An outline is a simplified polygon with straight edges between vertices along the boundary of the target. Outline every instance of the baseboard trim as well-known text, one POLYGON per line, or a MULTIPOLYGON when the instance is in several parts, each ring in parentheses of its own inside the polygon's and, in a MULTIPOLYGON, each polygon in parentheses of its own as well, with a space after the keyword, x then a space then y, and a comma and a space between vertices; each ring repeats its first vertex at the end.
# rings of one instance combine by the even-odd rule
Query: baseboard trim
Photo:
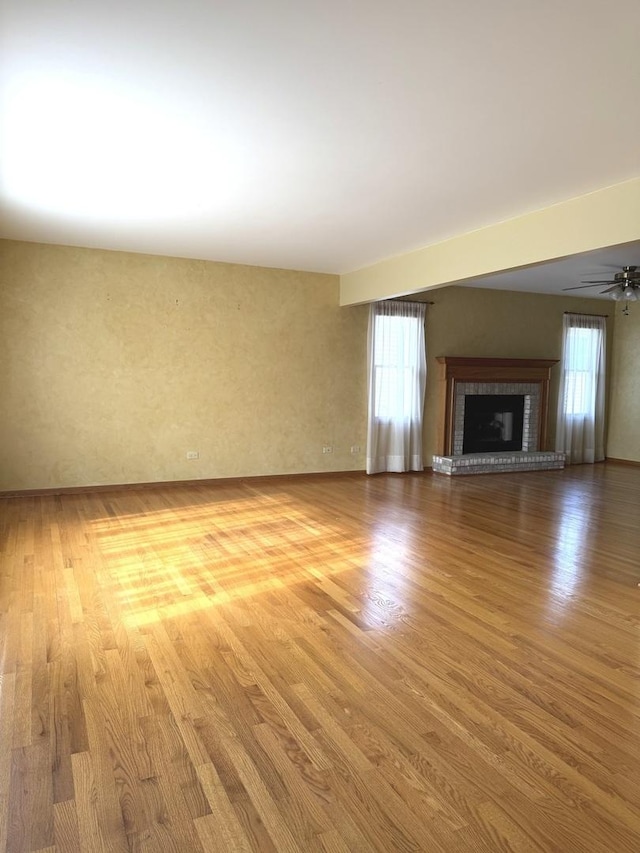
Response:
POLYGON ((243 484, 257 484, 261 483, 311 480, 342 476, 350 478, 366 476, 365 470, 349 470, 345 471, 315 472, 247 476, 241 477, 185 480, 171 481, 157 481, 141 483, 108 484, 65 487, 57 487, 45 489, 16 490, 0 491, 0 499, 27 497, 40 497, 121 491, 135 491, 150 490, 162 488, 228 486, 243 484))
POLYGON ((634 467, 640 467, 640 461, 634 460, 630 460, 612 457, 606 457, 605 461, 634 467))

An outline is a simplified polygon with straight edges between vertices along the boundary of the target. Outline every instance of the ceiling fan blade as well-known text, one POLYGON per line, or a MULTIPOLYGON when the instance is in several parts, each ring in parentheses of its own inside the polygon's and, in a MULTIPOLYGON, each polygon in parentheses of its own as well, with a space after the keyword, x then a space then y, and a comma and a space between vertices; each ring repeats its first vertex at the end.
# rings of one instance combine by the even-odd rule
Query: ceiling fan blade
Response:
POLYGON ((579 289, 583 289, 596 286, 601 286, 602 283, 608 284, 612 284, 612 282, 609 281, 605 282, 599 282, 591 284, 585 284, 577 286, 573 286, 568 288, 563 288, 563 291, 569 291, 579 289))
MULTIPOLYGON (((619 263, 597 263, 600 269, 597 273, 594 269, 594 271, 589 273, 584 274, 603 274, 600 272, 604 269, 613 269, 618 270, 622 269, 624 265, 619 263)), ((596 264, 592 265, 595 266, 596 264)))
MULTIPOLYGON (((597 286, 608 285, 608 289, 600 292, 605 293, 612 293, 618 289, 622 290, 626 287, 636 288, 640 289, 640 272, 637 265, 628 265, 620 267, 612 267, 618 270, 612 278, 606 279, 581 280, 581 284, 573 287, 563 288, 563 291, 570 291, 597 286)), ((592 275, 602 274, 595 271, 591 273, 588 272, 582 273, 587 276, 592 275)), ((606 268, 613 265, 605 264, 601 264, 602 268, 606 268)))

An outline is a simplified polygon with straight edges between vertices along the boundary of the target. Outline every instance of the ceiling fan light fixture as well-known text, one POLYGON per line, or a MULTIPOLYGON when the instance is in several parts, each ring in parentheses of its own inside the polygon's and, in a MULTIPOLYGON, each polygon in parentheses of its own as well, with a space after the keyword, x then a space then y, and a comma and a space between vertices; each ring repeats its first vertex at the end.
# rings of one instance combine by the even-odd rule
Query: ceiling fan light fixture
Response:
POLYGON ((613 289, 609 294, 612 299, 616 301, 624 301, 628 307, 628 303, 638 301, 640 288, 638 285, 630 284, 620 284, 617 288, 613 289))
POLYGON ((612 279, 603 279, 596 281, 582 281, 580 285, 563 288, 563 291, 571 291, 594 287, 608 286, 606 290, 601 290, 599 295, 607 295, 615 301, 636 302, 640 297, 640 265, 626 265, 614 274, 612 279))

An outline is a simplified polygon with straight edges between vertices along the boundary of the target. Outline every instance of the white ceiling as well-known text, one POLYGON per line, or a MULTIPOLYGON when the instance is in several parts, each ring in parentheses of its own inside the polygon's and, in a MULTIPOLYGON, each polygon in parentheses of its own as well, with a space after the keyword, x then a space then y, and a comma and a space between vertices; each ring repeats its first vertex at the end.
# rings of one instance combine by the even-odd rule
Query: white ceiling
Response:
MULTIPOLYGON (((329 272, 347 272, 382 259, 640 175, 640 67, 637 44, 640 21, 639 0, 457 0, 226 0, 84 0, 4 0, 0 17, 1 235, 11 238, 329 272)), ((545 289, 540 280, 531 278, 533 289, 545 289)), ((634 261, 620 253, 616 265, 634 261)), ((498 286, 495 276, 483 286, 498 286)))
POLYGON ((459 283, 464 286, 538 293, 559 294, 570 288, 580 288, 570 291, 565 295, 595 298, 610 299, 610 294, 603 294, 608 285, 581 287, 585 283, 607 280, 613 282, 614 274, 620 271, 623 266, 634 265, 640 267, 640 241, 636 242, 580 254, 550 262, 541 263, 530 267, 477 278, 459 283))

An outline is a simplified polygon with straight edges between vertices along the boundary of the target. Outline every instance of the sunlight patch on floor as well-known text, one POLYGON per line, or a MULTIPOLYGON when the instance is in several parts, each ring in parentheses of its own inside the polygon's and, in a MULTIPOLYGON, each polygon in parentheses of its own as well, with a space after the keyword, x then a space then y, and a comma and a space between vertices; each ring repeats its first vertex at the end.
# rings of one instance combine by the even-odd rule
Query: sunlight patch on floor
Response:
POLYGON ((102 519, 92 524, 103 561, 101 573, 117 597, 129 624, 139 626, 255 595, 313 579, 315 583, 357 565, 345 557, 342 549, 345 534, 338 525, 321 523, 296 507, 285 495, 216 502, 209 505, 164 509, 137 515, 119 516, 116 521, 102 519))
POLYGON ((558 523, 558 530, 553 558, 549 605, 549 611, 557 617, 561 616, 574 599, 584 578, 588 554, 584 547, 587 541, 591 517, 591 506, 583 502, 577 512, 573 499, 560 516, 558 523))

